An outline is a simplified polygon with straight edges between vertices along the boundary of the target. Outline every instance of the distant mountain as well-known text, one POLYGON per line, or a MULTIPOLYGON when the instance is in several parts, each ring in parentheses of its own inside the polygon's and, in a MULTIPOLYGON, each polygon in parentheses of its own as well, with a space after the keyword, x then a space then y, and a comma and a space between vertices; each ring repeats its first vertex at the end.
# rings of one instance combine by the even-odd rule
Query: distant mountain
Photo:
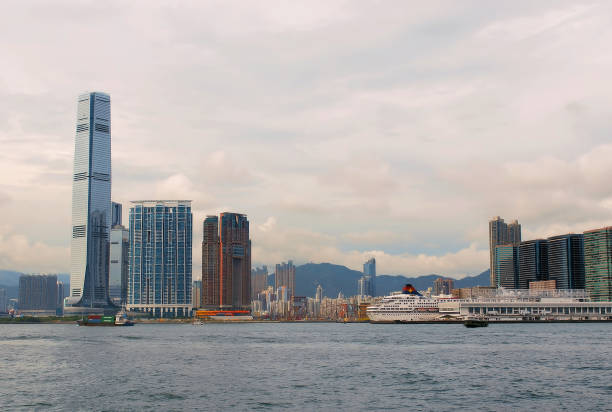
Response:
POLYGON ((454 283, 455 288, 461 288, 479 286, 490 286, 490 270, 489 269, 476 276, 462 278, 464 279, 455 280, 454 283))
MULTIPOLYGON (((346 296, 352 296, 357 294, 358 290, 357 281, 363 274, 358 271, 352 270, 344 266, 327 263, 316 264, 310 263, 296 267, 296 296, 314 296, 318 285, 322 285, 324 296, 336 297, 340 291, 346 296)), ((407 283, 411 283, 417 290, 423 290, 433 286, 434 279, 442 276, 433 274, 411 278, 399 275, 378 275, 376 281, 376 291, 379 296, 387 295, 391 292, 400 290, 407 283)), ((455 280, 454 284, 456 288, 489 285, 489 270, 476 276, 455 280)))
POLYGON ((19 282, 19 276, 23 273, 13 271, 5 270, 0 270, 0 284, 8 286, 18 286, 19 282))
POLYGON ((357 283, 362 273, 343 266, 326 263, 316 264, 312 263, 307 264, 296 267, 296 296, 315 296, 317 285, 322 285, 324 295, 330 297, 337 297, 340 291, 346 296, 352 296, 357 294, 357 283))

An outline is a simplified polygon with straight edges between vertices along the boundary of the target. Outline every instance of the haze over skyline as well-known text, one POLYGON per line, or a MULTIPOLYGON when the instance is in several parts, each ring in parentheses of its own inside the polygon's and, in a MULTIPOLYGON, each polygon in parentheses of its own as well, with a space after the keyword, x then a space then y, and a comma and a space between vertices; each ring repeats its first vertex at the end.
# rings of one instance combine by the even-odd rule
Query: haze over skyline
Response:
POLYGON ((228 211, 247 214, 251 225, 253 267, 292 259, 297 265, 309 261, 342 264, 359 271, 367 258, 375 256, 379 274, 425 275, 433 272, 453 277, 477 274, 489 267, 487 220, 495 215, 521 221, 524 240, 607 226, 612 222, 610 115, 612 88, 609 77, 612 67, 612 5, 606 2, 428 2, 427 6, 414 2, 323 2, 208 2, 176 7, 156 2, 137 3, 5 2, 0 5, 0 142, 0 268, 24 271, 69 272, 71 192, 77 96, 84 91, 102 91, 111 95, 112 131, 112 200, 124 204, 124 222, 132 199, 193 199, 194 229, 193 278, 200 278, 202 221, 206 215, 228 211))

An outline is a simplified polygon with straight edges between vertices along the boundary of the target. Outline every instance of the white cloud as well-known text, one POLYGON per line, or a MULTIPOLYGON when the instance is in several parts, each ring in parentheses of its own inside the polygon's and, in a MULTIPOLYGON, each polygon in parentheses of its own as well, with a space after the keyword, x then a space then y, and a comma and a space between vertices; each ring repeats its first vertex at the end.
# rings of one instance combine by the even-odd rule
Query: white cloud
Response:
POLYGON ((0 267, 7 268, 14 268, 26 272, 61 272, 65 271, 66 263, 69 259, 69 247, 54 247, 38 241, 33 241, 22 235, 11 233, 0 233, 0 267))

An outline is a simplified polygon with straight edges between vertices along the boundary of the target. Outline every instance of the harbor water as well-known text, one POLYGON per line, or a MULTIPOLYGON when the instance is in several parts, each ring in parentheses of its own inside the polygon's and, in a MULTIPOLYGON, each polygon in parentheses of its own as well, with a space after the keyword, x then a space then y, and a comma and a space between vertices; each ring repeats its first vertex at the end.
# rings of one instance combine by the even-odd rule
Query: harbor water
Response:
POLYGON ((136 325, 130 328, 89 328, 72 325, 0 325, 0 410, 9 410, 278 410, 521 410, 536 409, 540 411, 612 410, 612 323, 542 324, 492 324, 487 328, 468 329, 461 325, 391 325, 312 323, 189 324, 136 325))

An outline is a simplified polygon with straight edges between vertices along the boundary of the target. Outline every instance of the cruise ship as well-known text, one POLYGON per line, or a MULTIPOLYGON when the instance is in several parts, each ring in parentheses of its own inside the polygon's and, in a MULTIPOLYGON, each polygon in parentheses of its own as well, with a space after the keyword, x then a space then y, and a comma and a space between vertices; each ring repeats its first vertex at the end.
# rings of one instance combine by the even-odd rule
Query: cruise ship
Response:
POLYGON ((402 292, 395 292, 388 296, 384 297, 380 303, 368 307, 366 313, 371 322, 381 322, 385 323, 390 322, 402 323, 407 322, 424 322, 436 320, 441 316, 439 310, 438 301, 421 295, 412 285, 408 284, 403 287, 402 292))

